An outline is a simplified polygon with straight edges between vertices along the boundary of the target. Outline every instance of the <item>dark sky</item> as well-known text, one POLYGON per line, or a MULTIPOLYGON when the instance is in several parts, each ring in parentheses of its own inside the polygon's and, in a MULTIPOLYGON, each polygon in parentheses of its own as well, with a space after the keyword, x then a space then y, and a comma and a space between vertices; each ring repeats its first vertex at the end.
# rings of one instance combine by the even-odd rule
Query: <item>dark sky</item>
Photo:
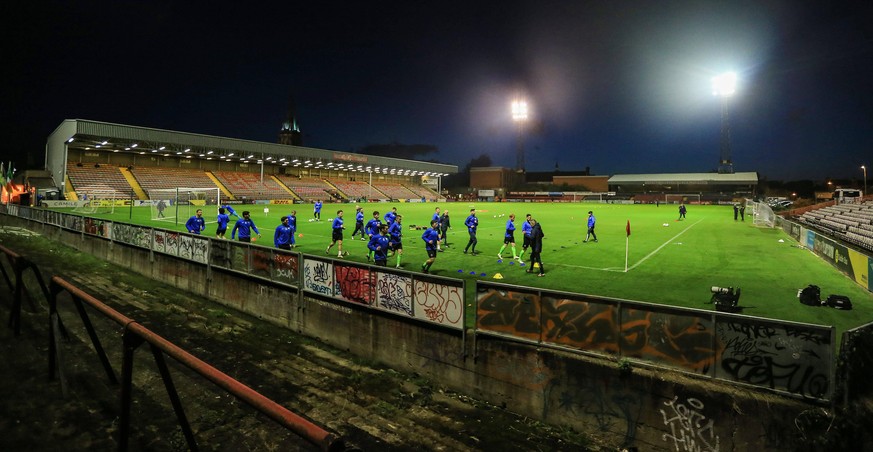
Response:
POLYGON ((42 163, 46 138, 64 118, 78 118, 271 142, 275 142, 293 93, 306 146, 346 151, 389 142, 436 145, 439 153, 428 157, 461 166, 480 154, 489 154, 495 165, 515 166, 515 131, 508 106, 518 92, 527 97, 540 130, 526 137, 528 171, 591 169, 594 174, 713 171, 718 165, 721 116, 720 100, 712 95, 710 77, 731 69, 739 73, 738 93, 731 101, 732 155, 736 171, 756 171, 771 179, 862 178, 860 164, 873 165, 873 2, 749 1, 537 1, 525 2, 282 2, 259 7, 257 2, 138 2, 58 1, 4 2, 2 6, 3 125, 6 142, 0 158, 24 163, 23 152, 42 163))

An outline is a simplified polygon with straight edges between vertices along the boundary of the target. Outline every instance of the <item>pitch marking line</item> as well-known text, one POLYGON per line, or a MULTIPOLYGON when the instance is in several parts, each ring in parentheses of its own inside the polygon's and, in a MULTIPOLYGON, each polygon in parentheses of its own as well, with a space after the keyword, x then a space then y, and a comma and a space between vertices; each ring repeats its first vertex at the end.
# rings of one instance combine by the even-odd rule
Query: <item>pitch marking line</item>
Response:
MULTIPOLYGON (((704 220, 702 218, 661 245, 646 256, 628 268, 628 271, 632 270, 640 265, 651 257, 653 256, 666 246, 689 230, 697 224, 704 220)), ((616 272, 624 272, 624 269, 619 267, 610 267, 604 268, 583 266, 567 264, 561 264, 559 263, 551 265, 593 270, 616 272)))

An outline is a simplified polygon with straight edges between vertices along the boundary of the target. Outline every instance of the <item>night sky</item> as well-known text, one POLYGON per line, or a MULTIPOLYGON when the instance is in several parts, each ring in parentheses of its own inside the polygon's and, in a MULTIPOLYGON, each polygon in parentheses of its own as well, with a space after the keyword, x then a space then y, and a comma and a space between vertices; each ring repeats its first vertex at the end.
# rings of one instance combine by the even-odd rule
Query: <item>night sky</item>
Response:
POLYGON ((276 143, 292 94, 306 146, 345 151, 394 142, 437 146, 438 152, 420 157, 463 166, 472 158, 487 153, 495 165, 514 167, 516 130, 510 116, 510 101, 523 94, 533 109, 525 140, 528 171, 589 169, 599 175, 669 172, 708 172, 718 166, 721 116, 720 100, 712 95, 710 78, 729 69, 739 73, 738 93, 730 102, 734 170, 755 171, 770 179, 862 178, 861 164, 873 165, 873 2, 749 1, 718 2, 684 1, 539 1, 523 2, 283 2, 257 8, 257 2, 123 2, 71 1, 4 2, 0 9, 3 38, 3 120, 6 143, 0 157, 25 167, 25 152, 34 165, 42 165, 46 138, 63 119, 78 118, 276 143))

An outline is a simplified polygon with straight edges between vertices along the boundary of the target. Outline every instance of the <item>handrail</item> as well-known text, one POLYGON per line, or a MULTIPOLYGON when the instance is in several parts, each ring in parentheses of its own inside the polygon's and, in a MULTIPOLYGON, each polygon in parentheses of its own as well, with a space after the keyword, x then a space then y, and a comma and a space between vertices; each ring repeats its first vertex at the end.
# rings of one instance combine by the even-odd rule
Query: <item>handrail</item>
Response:
MULTIPOLYGON (((0 271, 13 293, 13 303, 9 318, 8 325, 14 329, 15 336, 20 336, 21 318, 21 308, 23 296, 27 295, 23 277, 24 270, 31 268, 39 286, 47 300, 50 300, 50 295, 39 270, 32 262, 25 257, 1 245, 0 246, 0 252, 6 255, 9 261, 15 276, 14 285, 6 272, 5 266, 0 265, 0 271)), ((28 297, 29 302, 33 305, 28 297)))
MULTIPOLYGON (((329 451, 348 450, 343 440, 310 421, 282 406, 191 354, 140 324, 136 321, 127 317, 60 277, 55 275, 51 281, 55 302, 52 308, 56 307, 57 295, 64 291, 69 292, 74 299, 82 301, 125 329, 125 349, 134 349, 137 345, 129 346, 129 335, 150 344, 154 351, 158 350, 177 361, 272 419, 281 425, 322 450, 329 451)), ((125 364, 123 371, 122 380, 127 386, 131 380, 132 366, 125 364)), ((131 395, 130 387, 122 387, 122 406, 129 409, 130 403, 125 398, 131 395)), ((126 448, 126 439, 127 425, 121 425, 123 436, 120 443, 120 448, 126 448)), ((172 400, 175 392, 171 383, 164 380, 172 400)), ((187 423, 182 413, 177 412, 184 430, 187 423)), ((188 444, 195 450, 196 445, 188 444)), ((122 419, 129 418, 123 414, 122 419)), ((175 409, 176 405, 176 400, 173 400, 175 409)), ((160 360, 157 365, 162 365, 160 360)))

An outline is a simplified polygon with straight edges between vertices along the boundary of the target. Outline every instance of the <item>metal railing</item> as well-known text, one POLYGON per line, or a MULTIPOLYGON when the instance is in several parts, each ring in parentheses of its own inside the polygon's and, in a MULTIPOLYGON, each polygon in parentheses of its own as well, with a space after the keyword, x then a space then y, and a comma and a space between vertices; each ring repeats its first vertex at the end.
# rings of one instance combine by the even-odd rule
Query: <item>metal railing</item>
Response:
POLYGON ((57 308, 59 296, 63 293, 69 293, 111 383, 117 384, 118 380, 85 309, 86 304, 124 329, 122 338, 123 352, 120 395, 121 403, 119 450, 128 450, 133 392, 132 382, 134 353, 140 345, 148 343, 188 446, 192 450, 199 450, 194 435, 186 416, 165 360, 165 355, 173 359, 249 405, 306 441, 324 451, 337 451, 354 450, 347 447, 342 439, 287 409, 151 331, 131 318, 125 316, 62 278, 55 276, 50 281, 50 324, 49 377, 54 380, 56 372, 60 378, 62 388, 66 388, 62 368, 62 358, 57 340, 63 329, 57 308))
POLYGON ((0 265, 0 270, 7 284, 12 291, 13 297, 8 326, 13 328, 15 336, 20 336, 22 301, 26 298, 35 312, 35 307, 29 293, 26 288, 24 280, 24 271, 31 268, 37 281, 37 283, 48 301, 50 297, 47 288, 39 270, 29 259, 1 245, 0 250, 7 258, 11 267, 15 279, 14 284, 4 266, 0 265))

